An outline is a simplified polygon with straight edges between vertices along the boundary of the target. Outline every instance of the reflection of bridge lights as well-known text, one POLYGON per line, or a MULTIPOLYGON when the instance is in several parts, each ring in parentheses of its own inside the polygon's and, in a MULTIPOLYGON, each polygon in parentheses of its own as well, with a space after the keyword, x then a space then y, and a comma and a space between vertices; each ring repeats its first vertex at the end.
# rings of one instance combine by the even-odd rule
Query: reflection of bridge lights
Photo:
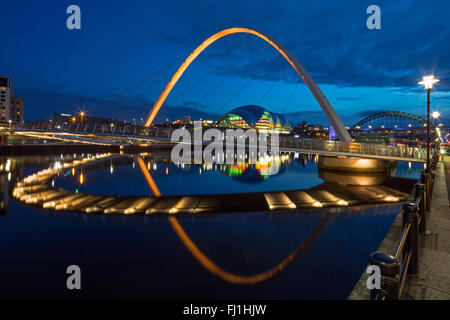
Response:
POLYGON ((73 177, 75 174, 75 168, 72 168, 71 173, 73 177))
POLYGON ((110 169, 110 173, 113 174, 114 172, 114 168, 112 164, 111 163, 110 169))
POLYGON ((11 181, 11 172, 8 172, 8 177, 7 175, 8 181, 11 181))
POLYGON ((80 184, 83 184, 84 182, 84 177, 82 173, 81 172, 79 179, 80 184))
POLYGON ((321 203, 322 202, 316 201, 311 204, 315 207, 323 207, 323 204, 321 203))
POLYGON ((411 169, 411 162, 408 162, 408 167, 410 171, 411 169))
POLYGON ((56 161, 53 167, 54 170, 58 170, 62 168, 61 162, 60 161, 56 161))
POLYGON ((389 195, 383 198, 385 199, 382 200, 389 202, 398 202, 399 200, 399 198, 391 195, 389 195))
POLYGON ((287 195, 283 192, 277 192, 275 193, 266 193, 264 194, 265 198, 270 210, 281 209, 294 209, 297 207, 296 206, 287 195))

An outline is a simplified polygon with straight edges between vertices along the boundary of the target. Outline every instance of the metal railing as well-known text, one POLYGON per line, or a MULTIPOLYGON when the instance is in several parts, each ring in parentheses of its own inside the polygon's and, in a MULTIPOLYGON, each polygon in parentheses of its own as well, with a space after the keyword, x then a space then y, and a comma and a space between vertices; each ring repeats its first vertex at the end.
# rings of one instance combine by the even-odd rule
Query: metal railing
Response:
MULTIPOLYGON (((409 199, 402 206, 401 212, 402 216, 402 234, 397 246, 393 255, 382 252, 375 252, 370 254, 369 261, 370 265, 375 265, 380 268, 381 276, 381 288, 377 288, 371 289, 370 296, 371 300, 397 300, 401 298, 406 278, 408 274, 416 275, 419 271, 419 233, 426 233, 426 214, 429 210, 434 180, 434 174, 423 171, 421 175, 420 182, 416 183, 409 199)), ((432 158, 431 169, 435 171, 437 163, 437 156, 432 158)))
POLYGON ((366 156, 399 160, 404 160, 411 159, 425 161, 426 159, 426 150, 421 148, 405 146, 394 146, 374 144, 368 143, 348 142, 326 140, 310 139, 300 139, 292 137, 286 137, 280 136, 280 147, 287 149, 295 149, 305 151, 319 151, 325 154, 336 154, 336 155, 345 153, 363 157, 366 156))
MULTIPOLYGON (((426 150, 421 148, 405 146, 394 146, 366 143, 348 142, 325 140, 296 138, 292 136, 287 136, 279 135, 279 146, 281 150, 307 152, 334 155, 350 154, 354 156, 410 161, 420 161, 424 162, 426 159, 426 150)), ((16 131, 37 131, 55 133, 63 133, 96 134, 100 136, 123 138, 150 138, 170 141, 172 133, 175 129, 155 126, 149 127, 145 127, 141 125, 118 125, 70 123, 62 124, 41 121, 43 122, 24 123, 22 126, 16 128, 16 131)), ((270 147, 270 139, 268 139, 268 144, 270 147)))

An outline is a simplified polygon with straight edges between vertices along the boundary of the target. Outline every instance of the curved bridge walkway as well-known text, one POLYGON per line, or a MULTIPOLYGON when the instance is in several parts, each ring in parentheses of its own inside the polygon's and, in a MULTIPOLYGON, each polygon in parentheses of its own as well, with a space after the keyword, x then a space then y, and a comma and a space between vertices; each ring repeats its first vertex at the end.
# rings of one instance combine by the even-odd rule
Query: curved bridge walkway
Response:
MULTIPOLYGON (((344 186, 333 183, 324 183, 311 189, 268 192, 260 192, 237 194, 161 196, 158 191, 154 192, 155 197, 143 196, 115 196, 79 193, 52 186, 52 180, 59 173, 73 168, 86 170, 104 163, 108 165, 116 158, 124 157, 110 154, 102 154, 95 156, 90 156, 62 164, 60 168, 48 168, 28 176, 18 182, 13 191, 13 196, 17 201, 47 209, 104 214, 208 214, 258 212, 286 212, 298 209, 329 207, 345 207, 350 205, 399 203, 407 198, 408 194, 398 190, 389 185, 365 186, 344 186)), ((151 176, 144 176, 151 186, 156 185, 151 176)), ((137 157, 138 163, 143 162, 142 158, 137 157)), ((144 175, 149 171, 143 170, 144 175)))
MULTIPOLYGON (((62 125, 46 122, 24 124, 22 127, 17 127, 14 132, 21 135, 44 138, 93 144, 116 145, 127 145, 133 142, 171 142, 172 128, 153 127, 147 127, 140 125, 128 125, 118 126, 83 124, 70 124, 62 125)), ((366 143, 347 142, 326 140, 296 138, 291 136, 287 136, 279 135, 279 151, 307 153, 336 156, 345 156, 382 159, 415 162, 426 162, 426 150, 417 147, 395 146, 390 146, 366 143)), ((196 142, 193 143, 199 143, 208 144, 208 141, 196 142)))

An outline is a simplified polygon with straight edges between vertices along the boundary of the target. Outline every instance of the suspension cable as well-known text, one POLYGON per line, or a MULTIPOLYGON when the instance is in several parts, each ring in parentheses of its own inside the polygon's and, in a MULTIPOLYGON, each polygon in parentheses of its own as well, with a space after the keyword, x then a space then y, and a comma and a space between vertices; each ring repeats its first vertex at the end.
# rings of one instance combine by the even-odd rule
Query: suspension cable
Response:
POLYGON ((257 105, 261 105, 260 104, 263 100, 275 86, 278 82, 279 80, 275 81, 272 84, 264 94, 259 100, 257 104, 257 105))
POLYGON ((216 114, 220 114, 220 111, 225 107, 236 97, 254 80, 255 79, 251 78, 244 84, 245 85, 241 87, 238 92, 237 92, 223 105, 219 109, 216 113, 216 114))
POLYGON ((104 106, 109 103, 117 101, 118 99, 126 93, 132 91, 141 86, 145 83, 156 78, 157 76, 161 75, 163 71, 164 71, 183 59, 185 59, 185 56, 180 56, 180 57, 176 59, 162 67, 153 72, 142 80, 140 80, 129 87, 120 92, 119 94, 115 95, 113 99, 104 102, 93 108, 100 108, 104 106))
MULTIPOLYGON (((204 80, 214 73, 214 69, 210 70, 204 75, 198 79, 195 83, 184 90, 173 98, 172 101, 175 101, 182 97, 194 88, 204 80)), ((248 35, 249 34, 243 34, 242 36, 237 39, 233 42, 233 46, 230 50, 230 52, 234 50, 242 39, 248 35)))
POLYGON ((288 99, 281 113, 283 114, 288 106, 296 91, 298 86, 299 86, 299 83, 298 80, 294 88, 294 89, 288 99))

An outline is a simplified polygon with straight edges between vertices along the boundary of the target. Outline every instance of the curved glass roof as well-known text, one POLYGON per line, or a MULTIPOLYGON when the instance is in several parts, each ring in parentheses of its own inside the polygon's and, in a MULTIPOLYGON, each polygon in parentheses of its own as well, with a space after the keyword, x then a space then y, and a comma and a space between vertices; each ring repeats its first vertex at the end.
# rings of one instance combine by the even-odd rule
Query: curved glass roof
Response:
POLYGON ((260 106, 254 105, 246 105, 230 110, 227 114, 223 115, 218 121, 219 122, 225 119, 226 115, 236 115, 240 117, 246 121, 248 125, 255 124, 266 114, 270 115, 272 119, 274 125, 276 125, 279 120, 281 126, 288 126, 289 122, 287 121, 286 117, 280 114, 271 112, 264 108, 260 106))

